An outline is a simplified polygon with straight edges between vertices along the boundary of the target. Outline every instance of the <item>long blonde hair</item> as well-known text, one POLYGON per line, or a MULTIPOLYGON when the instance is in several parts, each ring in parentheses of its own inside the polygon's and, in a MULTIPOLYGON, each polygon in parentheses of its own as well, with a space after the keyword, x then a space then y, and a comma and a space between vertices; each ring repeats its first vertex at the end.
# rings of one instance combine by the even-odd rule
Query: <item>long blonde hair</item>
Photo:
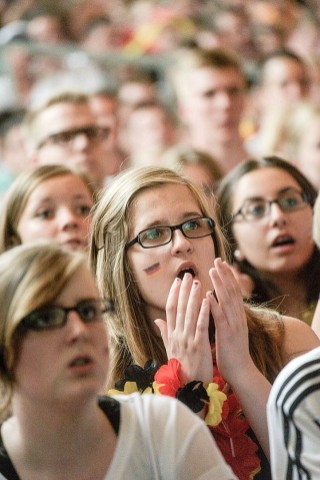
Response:
MULTIPOLYGON (((145 305, 128 261, 126 251, 126 245, 129 240, 130 216, 130 208, 136 197, 143 191, 165 185, 184 185, 189 189, 198 204, 203 215, 216 219, 215 213, 211 204, 204 193, 189 180, 170 169, 150 166, 131 168, 120 174, 106 190, 97 203, 93 216, 90 256, 92 268, 96 275, 98 287, 102 296, 113 298, 115 305, 115 315, 111 317, 108 327, 110 336, 112 352, 112 368, 110 376, 115 382, 123 377, 126 367, 132 363, 142 366, 150 359, 156 360, 160 365, 168 360, 161 340, 151 328, 145 309, 145 305)), ((216 256, 226 260, 226 252, 227 244, 217 224, 213 236, 216 256)), ((270 354, 263 347, 264 343, 259 341, 259 347, 255 355, 254 345, 252 355, 256 357, 262 370, 266 372, 266 365, 262 357, 270 354)), ((248 322, 255 322, 255 318, 260 316, 256 313, 252 313, 248 306, 248 322)), ((278 362, 279 358, 273 351, 270 362, 278 362)), ((263 337, 263 326, 259 323, 259 328, 263 337)), ((268 347, 272 348, 269 341, 268 347)), ((252 332, 256 331, 252 326, 252 332)))

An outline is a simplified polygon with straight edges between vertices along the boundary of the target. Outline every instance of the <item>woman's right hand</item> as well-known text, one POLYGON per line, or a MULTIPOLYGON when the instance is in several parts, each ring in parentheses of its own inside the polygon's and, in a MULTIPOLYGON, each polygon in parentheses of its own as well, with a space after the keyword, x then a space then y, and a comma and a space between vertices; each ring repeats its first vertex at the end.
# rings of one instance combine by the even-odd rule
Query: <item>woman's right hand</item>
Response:
POLYGON ((167 352, 168 359, 175 358, 180 361, 182 369, 182 383, 184 384, 194 380, 198 380, 207 383, 211 382, 213 377, 213 366, 212 355, 208 332, 210 309, 208 300, 201 297, 201 285, 198 280, 194 280, 191 274, 188 273, 184 275, 183 280, 176 278, 170 290, 166 306, 166 320, 160 319, 154 320, 159 329, 167 352))

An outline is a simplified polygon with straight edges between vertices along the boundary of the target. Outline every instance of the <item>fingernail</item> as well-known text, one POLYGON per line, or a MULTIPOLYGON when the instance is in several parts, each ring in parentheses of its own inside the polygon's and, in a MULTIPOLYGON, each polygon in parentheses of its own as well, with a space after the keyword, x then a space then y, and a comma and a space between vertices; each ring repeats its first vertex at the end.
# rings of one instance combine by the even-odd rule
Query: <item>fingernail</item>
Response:
POLYGON ((199 283, 199 281, 198 280, 194 280, 193 283, 194 288, 198 287, 199 283))

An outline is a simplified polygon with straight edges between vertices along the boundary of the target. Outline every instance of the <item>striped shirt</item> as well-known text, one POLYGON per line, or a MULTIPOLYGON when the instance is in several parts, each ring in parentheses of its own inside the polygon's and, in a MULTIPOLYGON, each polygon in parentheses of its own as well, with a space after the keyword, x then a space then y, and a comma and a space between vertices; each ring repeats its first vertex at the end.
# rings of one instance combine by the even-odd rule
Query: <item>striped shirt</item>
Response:
POLYGON ((278 376, 272 388, 269 398, 267 408, 272 474, 273 480, 299 480, 320 479, 320 346, 294 359, 285 366, 278 376))

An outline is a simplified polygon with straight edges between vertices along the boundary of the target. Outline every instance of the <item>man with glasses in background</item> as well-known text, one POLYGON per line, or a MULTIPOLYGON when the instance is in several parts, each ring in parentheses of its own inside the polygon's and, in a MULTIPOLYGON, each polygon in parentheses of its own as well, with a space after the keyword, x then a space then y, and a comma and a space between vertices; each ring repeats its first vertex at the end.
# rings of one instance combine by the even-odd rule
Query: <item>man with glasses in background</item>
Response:
POLYGON ((108 162, 112 147, 110 128, 98 124, 89 104, 89 97, 83 93, 67 92, 52 97, 39 107, 34 109, 30 109, 26 116, 24 124, 28 151, 31 164, 37 164, 62 163, 86 173, 93 181, 98 190, 105 185, 107 178, 118 172, 119 166, 113 161, 108 162))

